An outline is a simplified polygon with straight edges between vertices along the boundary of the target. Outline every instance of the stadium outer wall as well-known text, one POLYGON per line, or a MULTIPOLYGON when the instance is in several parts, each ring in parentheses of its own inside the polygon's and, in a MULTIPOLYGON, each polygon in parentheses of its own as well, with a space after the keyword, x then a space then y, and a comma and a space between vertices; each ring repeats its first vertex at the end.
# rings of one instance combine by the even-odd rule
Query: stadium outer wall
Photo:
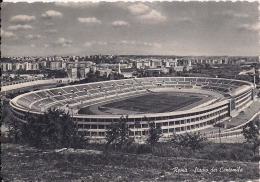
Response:
MULTIPOLYGON (((127 91, 121 94, 117 93, 118 87, 116 90, 114 95, 112 94, 108 95, 110 89, 107 89, 106 95, 99 99, 95 99, 96 94, 92 94, 94 99, 81 102, 81 103, 96 103, 102 100, 116 100, 118 96, 125 97, 130 94, 143 94, 154 89, 165 87, 167 87, 180 92, 186 89, 193 89, 192 91, 197 92, 201 89, 206 89, 210 92, 217 92, 223 94, 225 97, 216 102, 205 107, 190 109, 191 110, 162 113, 132 114, 128 116, 128 125, 130 129, 129 136, 137 136, 145 138, 148 127, 147 121, 149 120, 161 125, 164 137, 168 137, 174 133, 180 134, 180 133, 197 131, 203 129, 230 119, 231 112, 240 108, 250 102, 253 98, 253 86, 251 83, 243 81, 214 78, 203 78, 205 82, 197 81, 202 78, 189 77, 185 78, 181 77, 183 81, 176 82, 179 77, 166 77, 150 78, 116 80, 84 84, 79 86, 89 85, 94 90, 100 90, 100 86, 97 84, 108 85, 119 84, 120 83, 125 82, 124 86, 131 85, 134 83, 141 85, 138 91, 139 86, 134 87, 136 91, 132 91, 128 88, 129 92, 127 91), (232 88, 233 82, 236 86, 234 90, 226 93, 220 91, 222 87, 213 87, 222 81, 227 83, 222 85, 228 85, 232 88), (139 128, 135 128, 134 122, 140 122, 141 126, 139 128), (170 80, 167 84, 165 80, 170 80), (187 80, 194 80, 188 82, 187 80)), ((73 113, 72 116, 73 120, 78 124, 79 131, 93 139, 104 139, 109 125, 119 119, 122 115, 91 115, 77 114, 73 113)), ((17 101, 22 98, 25 99, 25 98, 29 99, 30 94, 38 94, 44 91, 36 91, 21 95, 10 101, 10 103, 14 117, 24 122, 26 121, 25 114, 27 113, 35 115, 43 114, 43 111, 37 111, 25 106, 26 104, 22 106, 17 101)), ((78 84, 59 88, 46 89, 46 91, 52 91, 54 92, 59 89, 65 90, 77 88, 78 84)), ((32 106, 37 101, 32 101, 29 106, 32 106)), ((125 91, 121 87, 120 91, 125 91)), ((63 106, 59 108, 67 109, 63 106)), ((62 100, 64 104, 66 102, 62 100)))

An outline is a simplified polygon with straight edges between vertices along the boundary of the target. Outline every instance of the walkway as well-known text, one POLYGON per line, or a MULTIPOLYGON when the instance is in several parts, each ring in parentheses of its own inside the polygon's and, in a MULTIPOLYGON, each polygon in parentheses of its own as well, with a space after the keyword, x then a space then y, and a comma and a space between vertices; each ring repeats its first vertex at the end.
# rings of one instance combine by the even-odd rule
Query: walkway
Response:
MULTIPOLYGON (((234 117, 229 120, 222 122, 224 124, 236 126, 240 125, 251 119, 260 109, 260 104, 259 100, 255 100, 257 101, 253 101, 247 108, 242 109, 244 112, 244 114, 240 114, 234 117)), ((219 132, 219 128, 213 126, 208 128, 200 130, 199 132, 202 133, 217 133, 219 132)), ((221 128, 220 130, 222 131, 227 130, 226 128, 221 128)))
POLYGON ((230 122, 223 122, 224 124, 228 124, 232 125, 237 126, 244 123, 253 117, 260 109, 260 103, 257 99, 257 101, 253 101, 253 103, 248 107, 244 109, 241 110, 245 112, 242 114, 240 114, 232 118, 230 122))

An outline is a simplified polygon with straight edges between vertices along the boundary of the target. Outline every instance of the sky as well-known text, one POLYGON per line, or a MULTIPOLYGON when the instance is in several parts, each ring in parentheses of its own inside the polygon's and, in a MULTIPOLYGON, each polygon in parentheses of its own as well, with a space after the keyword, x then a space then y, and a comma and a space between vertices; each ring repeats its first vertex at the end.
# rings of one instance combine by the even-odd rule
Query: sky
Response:
POLYGON ((1 16, 1 49, 2 57, 11 56, 23 56, 84 55, 106 54, 115 55, 166 55, 189 56, 258 56, 260 51, 259 40, 259 32, 260 30, 258 2, 94 2, 96 3, 88 2, 68 3, 60 2, 44 3, 40 2, 30 3, 1 3, 2 7, 1 16))

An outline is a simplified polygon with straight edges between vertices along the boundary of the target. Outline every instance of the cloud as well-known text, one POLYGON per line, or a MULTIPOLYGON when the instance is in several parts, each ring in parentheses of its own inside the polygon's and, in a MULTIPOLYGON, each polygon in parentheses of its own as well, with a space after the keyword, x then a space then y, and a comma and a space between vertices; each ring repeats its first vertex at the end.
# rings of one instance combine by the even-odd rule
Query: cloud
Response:
POLYGON ((24 24, 26 25, 13 25, 8 27, 8 30, 25 30, 32 29, 34 28, 30 25, 24 24))
POLYGON ((119 27, 124 27, 129 25, 127 22, 123 21, 115 21, 111 23, 112 27, 118 28, 119 27))
POLYGON ((58 40, 53 42, 52 45, 57 46, 67 47, 71 47, 72 40, 71 42, 71 40, 67 40, 64 38, 59 38, 58 40))
POLYGON ((101 24, 101 21, 94 17, 90 17, 86 18, 79 17, 78 20, 80 23, 93 24, 101 24))
POLYGON ((234 17, 239 18, 248 18, 250 16, 246 14, 240 14, 242 13, 238 14, 236 14, 235 12, 234 17))
POLYGON ((46 22, 44 25, 49 27, 53 25, 54 24, 50 22, 46 22))
POLYGON ((249 16, 249 15, 242 13, 235 13, 234 11, 230 10, 226 11, 225 11, 221 13, 220 14, 225 17, 231 18, 235 17, 236 18, 248 18, 249 16))
POLYGON ((51 47, 51 45, 49 44, 44 44, 45 49, 46 48, 51 47))
POLYGON ((238 29, 253 31, 260 31, 260 23, 257 23, 253 24, 243 24, 237 27, 240 28, 238 29))
POLYGON ((166 17, 164 16, 159 12, 153 9, 150 9, 148 6, 141 3, 137 3, 139 4, 133 4, 135 5, 128 6, 129 11, 133 14, 137 16, 138 19, 143 21, 144 23, 153 24, 165 21, 166 19, 166 17))
POLYGON ((14 39, 18 37, 13 33, 11 32, 5 32, 5 31, 1 29, 1 37, 6 38, 14 38, 14 39))
POLYGON ((58 32, 56 29, 51 29, 49 30, 45 30, 44 33, 50 34, 54 34, 58 32))
POLYGON ((21 15, 15 15, 17 16, 13 16, 10 20, 11 23, 14 24, 19 24, 23 25, 29 23, 30 23, 36 20, 35 16, 21 15))
POLYGON ((135 4, 128 7, 128 8, 130 11, 132 13, 136 15, 137 14, 142 14, 146 13, 149 9, 149 7, 141 3, 137 3, 139 4, 135 4))
POLYGON ((111 43, 115 45, 130 46, 137 46, 144 47, 157 48, 161 48, 162 46, 161 44, 157 43, 151 43, 136 41, 123 40, 118 42, 112 41, 111 43))
POLYGON ((89 2, 65 2, 67 3, 63 2, 55 2, 55 5, 60 7, 73 8, 83 8, 90 7, 100 4, 97 2, 91 2, 87 1, 89 2))
POLYGON ((62 13, 56 11, 50 10, 41 15, 42 18, 47 19, 51 19, 57 17, 62 17, 62 13))
POLYGON ((36 45, 34 44, 30 44, 30 47, 36 47, 36 45))
POLYGON ((182 17, 184 18, 179 18, 178 21, 181 22, 188 23, 192 23, 192 19, 188 17, 182 17))
POLYGON ((90 47, 94 45, 102 46, 107 45, 107 42, 103 42, 99 41, 98 42, 94 41, 90 42, 87 42, 83 45, 86 47, 90 47))
POLYGON ((42 38, 42 36, 40 35, 30 35, 32 34, 28 35, 27 34, 26 38, 32 40, 34 40, 42 38))
POLYGON ((142 15, 139 17, 140 19, 145 21, 145 23, 149 23, 152 24, 162 22, 166 20, 166 17, 164 16, 159 12, 155 10, 150 11, 149 13, 142 15))

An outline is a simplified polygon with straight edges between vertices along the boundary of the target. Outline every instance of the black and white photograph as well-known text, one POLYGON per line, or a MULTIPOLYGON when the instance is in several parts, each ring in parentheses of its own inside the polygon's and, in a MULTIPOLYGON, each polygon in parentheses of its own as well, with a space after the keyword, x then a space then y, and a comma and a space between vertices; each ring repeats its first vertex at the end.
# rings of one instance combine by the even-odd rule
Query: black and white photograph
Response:
POLYGON ((260 53, 260 5, 258 1, 237 1, 233 2, 199 1, 131 1, 33 2, 1 2, 1 177, 2 182, 73 182, 126 182, 152 181, 187 182, 196 181, 205 182, 212 181, 255 182, 259 181, 260 139, 260 79, 259 75, 260 67, 259 57, 260 53))

